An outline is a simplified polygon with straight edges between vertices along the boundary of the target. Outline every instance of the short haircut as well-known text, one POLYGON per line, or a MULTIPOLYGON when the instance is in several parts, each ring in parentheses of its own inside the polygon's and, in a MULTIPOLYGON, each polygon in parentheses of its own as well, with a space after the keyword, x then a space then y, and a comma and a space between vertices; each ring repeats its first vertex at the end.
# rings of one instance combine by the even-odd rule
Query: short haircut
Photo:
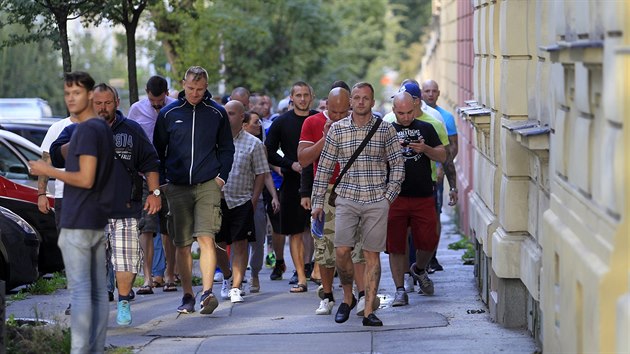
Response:
POLYGON ((257 115, 260 119, 260 115, 257 112, 253 111, 246 111, 244 114, 244 118, 243 123, 249 124, 251 120, 253 114, 257 115))
POLYGON ((167 80, 160 76, 157 75, 150 77, 146 84, 146 90, 154 96, 159 96, 165 93, 168 94, 168 85, 167 80))
POLYGON ((206 70, 203 67, 199 66, 192 66, 187 69, 187 70, 184 76, 184 80, 188 79, 187 78, 187 77, 192 76, 192 81, 198 81, 204 78, 207 82, 208 80, 208 74, 206 70))
POLYGON ((338 87, 346 90, 349 92, 350 92, 350 88, 348 84, 345 81, 341 80, 336 80, 338 81, 334 81, 331 87, 331 90, 338 87))
POLYGON ((94 87, 93 90, 96 91, 108 91, 112 93, 116 101, 119 101, 119 98, 117 90, 113 87, 105 83, 100 83, 94 87))
POLYGON ((303 81, 296 81, 292 86, 290 92, 291 97, 294 93, 294 88, 297 87, 306 87, 309 89, 309 93, 310 93, 312 97, 312 89, 310 85, 303 81))
POLYGON ((354 85, 353 84, 352 90, 365 87, 369 87, 371 91, 373 97, 374 95, 374 89, 372 85, 370 83, 366 82, 359 82, 354 85))
POLYGON ((64 73, 64 84, 68 86, 77 85, 85 88, 89 91, 92 91, 95 85, 95 81, 87 72, 79 71, 75 71, 73 72, 68 72, 64 73))
POLYGON ((243 87, 237 87, 233 89, 230 96, 239 95, 250 97, 250 91, 243 87))

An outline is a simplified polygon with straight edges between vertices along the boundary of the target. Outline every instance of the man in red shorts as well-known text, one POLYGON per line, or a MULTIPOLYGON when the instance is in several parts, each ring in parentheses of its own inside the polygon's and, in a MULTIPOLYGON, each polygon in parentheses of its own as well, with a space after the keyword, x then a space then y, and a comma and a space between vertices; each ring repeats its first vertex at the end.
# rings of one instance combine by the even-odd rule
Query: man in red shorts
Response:
POLYGON ((405 178, 401 187, 401 191, 390 207, 388 216, 387 237, 387 251, 389 255, 390 267, 396 288, 396 292, 392 306, 403 306, 408 304, 408 297, 404 287, 404 280, 407 240, 407 231, 410 226, 416 251, 416 263, 411 265, 410 272, 420 285, 421 291, 426 295, 433 295, 434 287, 425 270, 426 264, 430 261, 438 243, 438 236, 435 231, 437 226, 437 215, 435 211, 435 199, 432 193, 435 187, 431 177, 431 160, 442 162, 446 159, 446 151, 439 139, 437 133, 431 124, 415 119, 413 98, 408 92, 401 92, 394 96, 393 109, 397 119, 392 124, 396 130, 405 163, 405 178))

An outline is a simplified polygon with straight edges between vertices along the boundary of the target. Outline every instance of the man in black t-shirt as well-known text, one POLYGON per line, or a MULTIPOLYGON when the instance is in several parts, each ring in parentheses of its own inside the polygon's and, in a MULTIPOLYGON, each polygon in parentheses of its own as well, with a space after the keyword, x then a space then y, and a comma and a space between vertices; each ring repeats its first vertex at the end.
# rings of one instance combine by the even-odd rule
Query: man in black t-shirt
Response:
POLYGON ((305 252, 303 236, 312 245, 312 238, 307 230, 310 214, 300 204, 301 200, 299 191, 301 167, 298 161, 297 150, 303 122, 308 116, 319 113, 309 109, 313 98, 311 87, 303 81, 299 81, 293 84, 290 95, 294 108, 275 119, 270 128, 265 143, 268 154, 269 164, 282 168, 283 183, 280 190, 280 234, 273 239, 273 245, 276 256, 276 265, 270 279, 275 280, 282 279, 282 274, 286 268, 283 257, 284 241, 284 235, 290 235, 290 247, 292 259, 296 268, 296 284, 289 290, 293 293, 307 292, 305 265, 306 263, 304 255, 307 254, 309 267, 312 254, 312 247, 309 252, 305 252), (278 155, 278 147, 282 150, 284 156, 278 155))
POLYGON ((434 184, 431 177, 431 160, 442 162, 446 159, 446 151, 439 139, 437 133, 431 124, 415 119, 413 98, 408 92, 401 92, 394 96, 393 109, 397 119, 393 124, 397 132, 405 162, 405 178, 401 187, 401 191, 390 207, 388 216, 387 239, 387 247, 392 275, 396 288, 396 292, 392 306, 402 306, 408 304, 408 297, 404 287, 404 279, 408 228, 410 227, 416 251, 416 262, 410 268, 411 275, 418 280, 421 289, 425 295, 432 295, 434 291, 432 282, 428 277, 425 270, 426 265, 430 260, 438 243, 438 237, 436 232, 437 222, 437 214, 435 213, 434 184))
POLYGON ((64 191, 64 207, 62 211, 60 224, 61 230, 58 243, 63 255, 71 296, 72 309, 71 316, 71 338, 72 352, 102 352, 105 345, 108 315, 108 300, 106 292, 105 244, 104 229, 110 215, 116 189, 115 182, 110 173, 113 167, 114 148, 112 131, 106 122, 95 114, 92 107, 94 81, 87 73, 81 72, 65 73, 64 82, 64 98, 69 112, 80 122, 67 147, 66 171, 57 170, 42 160, 30 162, 32 175, 45 175, 62 180, 65 184, 64 191))

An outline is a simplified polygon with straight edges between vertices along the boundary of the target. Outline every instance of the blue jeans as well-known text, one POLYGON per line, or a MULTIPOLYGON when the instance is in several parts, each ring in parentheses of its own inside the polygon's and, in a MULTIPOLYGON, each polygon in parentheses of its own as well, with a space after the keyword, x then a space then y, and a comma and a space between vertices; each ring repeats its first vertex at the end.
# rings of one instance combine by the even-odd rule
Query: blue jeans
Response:
POLYGON ((153 238, 154 246, 154 251, 152 267, 152 276, 159 276, 163 277, 165 272, 166 266, 165 256, 162 242, 161 233, 158 232, 156 236, 153 238))
POLYGON ((71 302, 72 306, 71 317, 71 353, 104 353, 108 318, 108 300, 106 290, 106 276, 105 239, 104 230, 62 229, 58 241, 63 256, 69 288, 71 292, 71 302))

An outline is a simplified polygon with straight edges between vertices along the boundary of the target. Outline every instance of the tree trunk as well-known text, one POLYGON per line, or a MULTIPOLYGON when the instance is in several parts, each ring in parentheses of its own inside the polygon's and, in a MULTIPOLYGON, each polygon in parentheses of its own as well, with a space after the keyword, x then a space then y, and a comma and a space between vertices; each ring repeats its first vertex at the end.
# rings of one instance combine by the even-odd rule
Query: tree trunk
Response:
POLYGON ((136 55, 136 42, 135 37, 136 29, 136 25, 130 23, 126 29, 127 55, 128 76, 129 86, 129 97, 130 105, 138 101, 138 85, 137 78, 136 55))
POLYGON ((67 17, 64 16, 63 18, 59 17, 58 16, 57 21, 59 28, 59 42, 61 49, 62 53, 63 71, 66 72, 71 72, 72 68, 71 57, 69 48, 67 28, 67 17))

